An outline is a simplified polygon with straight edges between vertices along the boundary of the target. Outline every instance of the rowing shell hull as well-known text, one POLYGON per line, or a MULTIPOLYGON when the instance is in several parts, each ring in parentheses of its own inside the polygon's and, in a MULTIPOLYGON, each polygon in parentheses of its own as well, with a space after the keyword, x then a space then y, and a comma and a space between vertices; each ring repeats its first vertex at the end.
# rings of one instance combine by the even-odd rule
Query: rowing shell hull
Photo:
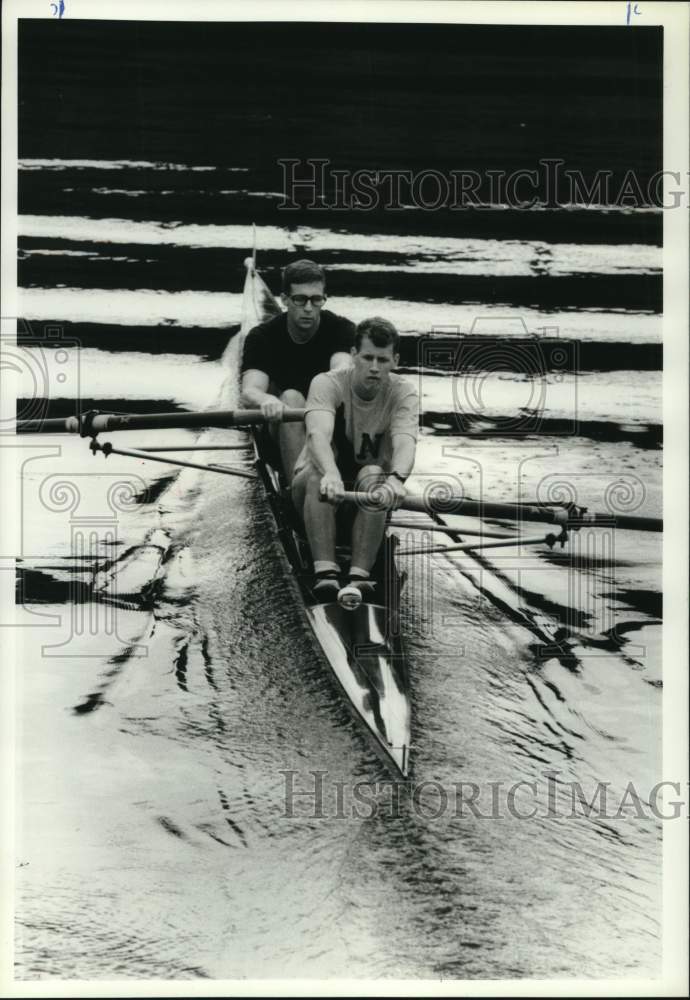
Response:
POLYGON ((408 665, 399 628, 399 597, 404 578, 400 576, 395 565, 396 536, 387 536, 383 546, 377 574, 380 592, 384 595, 385 604, 363 604, 350 612, 336 603, 316 604, 310 590, 312 570, 307 542, 294 526, 288 499, 280 487, 278 474, 262 454, 261 441, 256 436, 254 442, 258 467, 277 530, 276 548, 283 564, 299 610, 311 635, 314 647, 324 665, 332 672, 354 713, 365 725, 388 764, 393 764, 397 775, 407 778, 410 767, 411 717, 408 665))
MULTIPOLYGON (((387 535, 377 563, 377 580, 384 604, 364 604, 350 612, 336 603, 316 604, 310 590, 312 566, 307 544, 296 524, 290 501, 264 446, 266 439, 259 433, 254 435, 256 463, 275 520, 280 552, 299 608, 323 662, 332 672, 355 714, 365 725, 387 762, 393 764, 398 774, 407 778, 410 769, 411 712, 407 661, 399 631, 399 611, 400 591, 404 578, 399 575, 395 562, 396 537, 387 535)), ((253 261, 248 261, 244 290, 241 335, 281 310, 256 269, 253 261)))
POLYGON ((401 642, 387 635, 388 616, 385 608, 377 605, 363 605, 349 612, 336 603, 306 607, 311 627, 328 663, 353 707, 402 776, 406 777, 409 769, 409 751, 411 736, 411 717, 406 662, 401 642))

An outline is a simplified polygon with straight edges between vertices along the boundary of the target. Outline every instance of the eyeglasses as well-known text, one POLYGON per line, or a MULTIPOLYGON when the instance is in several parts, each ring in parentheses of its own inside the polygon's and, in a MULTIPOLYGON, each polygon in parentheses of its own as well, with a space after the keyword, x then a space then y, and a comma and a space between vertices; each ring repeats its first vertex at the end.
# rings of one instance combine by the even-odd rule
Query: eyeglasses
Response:
POLYGON ((300 294, 295 295, 290 295, 289 297, 293 303, 299 307, 304 307, 309 302, 314 307, 321 307, 326 300, 326 296, 322 295, 316 295, 308 296, 300 294))

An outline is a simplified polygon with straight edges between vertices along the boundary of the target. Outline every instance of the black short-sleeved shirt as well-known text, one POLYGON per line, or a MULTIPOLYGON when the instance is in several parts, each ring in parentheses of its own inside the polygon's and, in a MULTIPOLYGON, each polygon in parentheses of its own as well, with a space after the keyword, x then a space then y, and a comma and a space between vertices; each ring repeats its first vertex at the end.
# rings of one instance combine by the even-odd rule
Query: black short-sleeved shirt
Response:
POLYGON ((287 313, 283 313, 252 329, 247 335, 244 346, 242 365, 242 373, 253 368, 266 373, 277 390, 298 389, 306 398, 312 379, 318 374, 328 370, 332 354, 340 352, 349 353, 354 343, 354 323, 327 310, 322 310, 317 333, 305 344, 295 343, 289 335, 287 327, 287 313))

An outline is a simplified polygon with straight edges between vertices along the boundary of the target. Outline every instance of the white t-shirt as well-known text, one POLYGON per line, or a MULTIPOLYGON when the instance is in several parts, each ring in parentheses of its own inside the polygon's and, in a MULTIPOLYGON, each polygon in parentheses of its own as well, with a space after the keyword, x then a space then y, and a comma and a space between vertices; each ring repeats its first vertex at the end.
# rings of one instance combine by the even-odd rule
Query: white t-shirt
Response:
MULTIPOLYGON (((318 375, 312 380, 304 412, 326 411, 334 414, 336 419, 333 440, 338 459, 360 467, 370 464, 380 465, 385 471, 391 471, 392 447, 392 435, 406 434, 416 440, 418 435, 419 403, 417 389, 401 376, 391 372, 387 386, 371 400, 361 399, 353 389, 354 367, 343 367, 318 375)), ((294 472, 300 471, 309 461, 308 450, 305 446, 297 461, 294 472)))

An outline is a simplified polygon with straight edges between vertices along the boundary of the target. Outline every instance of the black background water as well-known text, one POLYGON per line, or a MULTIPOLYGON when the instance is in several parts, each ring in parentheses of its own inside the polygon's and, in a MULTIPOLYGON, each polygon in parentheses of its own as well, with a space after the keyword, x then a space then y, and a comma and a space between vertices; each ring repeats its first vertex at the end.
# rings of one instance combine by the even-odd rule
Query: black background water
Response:
POLYGON ((340 168, 499 169, 533 168, 541 157, 562 157, 568 165, 591 173, 609 168, 621 179, 631 168, 643 183, 661 167, 662 103, 662 31, 658 28, 511 27, 468 25, 247 24, 65 21, 58 23, 37 20, 20 23, 20 156, 37 157, 159 160, 253 167, 274 178, 274 159, 324 157, 340 168))

